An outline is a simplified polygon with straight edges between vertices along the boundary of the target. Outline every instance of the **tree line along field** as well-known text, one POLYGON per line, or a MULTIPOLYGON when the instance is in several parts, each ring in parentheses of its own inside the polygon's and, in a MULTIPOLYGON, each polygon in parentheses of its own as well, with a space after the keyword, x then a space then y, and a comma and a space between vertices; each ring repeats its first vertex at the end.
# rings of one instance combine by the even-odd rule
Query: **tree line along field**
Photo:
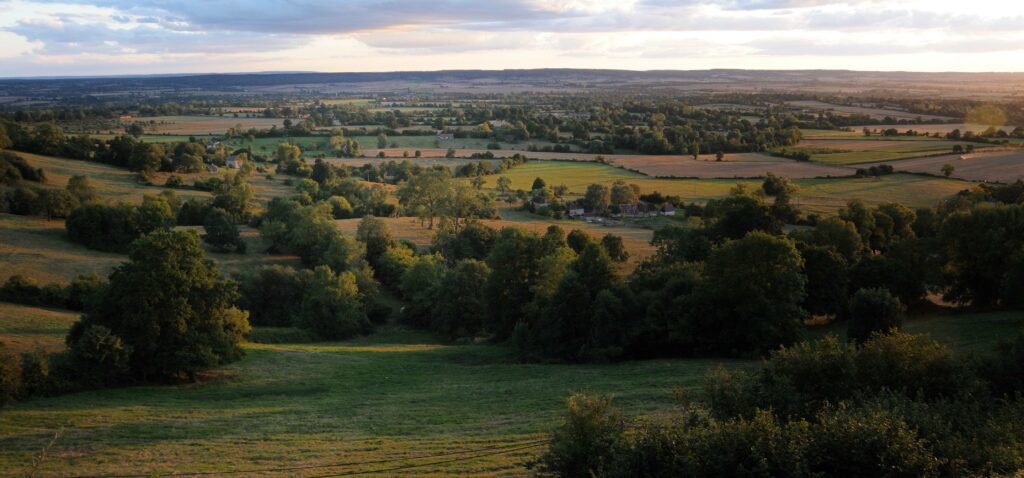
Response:
MULTIPOLYGON (((343 342, 307 344, 248 344, 244 360, 202 376, 198 384, 144 386, 79 393, 18 404, 0 414, 0 461, 13 476, 26 475, 39 451, 58 434, 36 476, 70 476, 90 474, 220 472, 303 466, 324 466, 300 471, 264 474, 268 476, 306 476, 357 471, 376 476, 391 476, 397 472, 371 473, 392 466, 430 463, 512 449, 508 452, 403 471, 421 476, 520 476, 528 472, 524 465, 544 450, 542 439, 563 408, 565 395, 581 390, 614 396, 615 403, 639 417, 653 417, 673 410, 676 391, 682 387, 699 396, 704 373, 716 367, 755 368, 757 361, 681 359, 593 365, 518 364, 504 348, 491 345, 445 345, 428 334, 388 327, 370 336, 343 342), (385 461, 385 463, 331 468, 328 463, 385 461)), ((1024 313, 984 313, 964 315, 931 315, 912 319, 905 326, 908 331, 929 334, 963 354, 983 351, 1024 324, 1024 313)), ((0 303, 0 340, 22 347, 59 347, 76 314, 0 303)), ((809 337, 842 331, 834 326, 810 330, 809 337)))

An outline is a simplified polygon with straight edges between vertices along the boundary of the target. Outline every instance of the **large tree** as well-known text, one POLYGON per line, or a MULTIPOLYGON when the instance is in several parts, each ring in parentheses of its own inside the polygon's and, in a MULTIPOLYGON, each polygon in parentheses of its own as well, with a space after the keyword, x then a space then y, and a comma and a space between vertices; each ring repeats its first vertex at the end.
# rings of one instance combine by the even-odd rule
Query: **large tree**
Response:
POLYGON ((130 368, 133 375, 144 380, 169 378, 184 375, 193 380, 196 372, 237 359, 243 354, 240 344, 249 329, 247 314, 232 306, 238 296, 234 282, 221 278, 216 266, 205 258, 196 233, 189 231, 158 231, 140 238, 131 245, 128 262, 116 268, 110 277, 109 284, 99 295, 92 310, 73 327, 68 337, 68 343, 73 347, 92 326, 106 327, 127 346, 131 347, 130 368))

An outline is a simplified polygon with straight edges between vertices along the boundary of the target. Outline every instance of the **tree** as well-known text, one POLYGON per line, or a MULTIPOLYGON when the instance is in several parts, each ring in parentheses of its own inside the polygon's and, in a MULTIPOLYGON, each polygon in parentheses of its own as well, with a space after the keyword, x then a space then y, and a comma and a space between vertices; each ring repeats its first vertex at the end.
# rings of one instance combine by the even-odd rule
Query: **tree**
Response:
POLYGON ((1010 263, 1009 259, 1024 247, 1024 205, 1000 205, 992 207, 979 207, 972 210, 953 213, 942 224, 939 240, 945 261, 943 266, 944 282, 949 287, 944 296, 946 300, 978 307, 985 307, 997 304, 1010 263))
POLYGON ((445 274, 445 263, 442 256, 436 254, 417 256, 401 275, 400 288, 403 297, 407 303, 402 312, 402 319, 415 326, 424 327, 430 326, 432 321, 432 313, 436 305, 443 300, 454 300, 454 298, 441 298, 439 294, 442 281, 445 274))
POLYGON ((627 184, 624 180, 616 180, 613 184, 610 190, 610 204, 620 205, 625 204, 633 204, 637 202, 638 196, 639 186, 627 184))
POLYGON ((239 172, 232 175, 227 175, 214 192, 211 206, 222 209, 229 213, 235 221, 246 222, 255 208, 255 192, 253 188, 246 180, 245 176, 239 172))
POLYGON ((886 289, 859 289, 850 300, 850 318, 847 335, 849 340, 858 344, 866 342, 874 333, 885 333, 897 329, 902 325, 903 317, 903 306, 899 299, 895 297, 886 289))
POLYGON ((78 206, 80 202, 78 198, 68 190, 54 189, 56 190, 45 190, 42 196, 43 211, 48 219, 61 218, 67 218, 74 209, 78 206))
POLYGON ((377 135, 377 148, 379 149, 383 149, 387 147, 388 143, 388 137, 382 132, 377 135))
POLYGON ((946 163, 948 164, 944 164, 941 168, 941 172, 945 175, 944 176, 948 178, 952 176, 952 175, 955 171, 955 167, 951 164, 946 163))
POLYGON ((371 215, 367 215, 362 218, 357 226, 356 239, 362 242, 366 245, 366 256, 367 260, 372 267, 377 268, 379 258, 391 247, 395 246, 396 242, 389 230, 387 224, 382 220, 371 215))
POLYGON ((497 180, 497 188, 500 194, 504 195, 508 193, 511 189, 512 183, 511 179, 506 176, 500 176, 497 180))
POLYGON ((421 220, 429 220, 429 229, 433 229, 435 218, 445 214, 445 209, 451 199, 452 186, 450 182, 450 173, 448 169, 432 171, 413 176, 401 186, 398 192, 399 200, 401 204, 416 211, 421 220))
POLYGON ((588 186, 584 196, 583 201, 588 209, 596 213, 602 213, 607 210, 611 200, 610 190, 606 186, 599 184, 592 184, 588 186))
POLYGON ((209 244, 219 251, 227 251, 233 249, 240 253, 245 253, 245 246, 243 241, 241 240, 237 226, 229 213, 219 208, 212 208, 207 214, 203 225, 205 233, 202 237, 203 241, 209 244))
POLYGON ((806 297, 803 306, 810 314, 835 316, 840 314, 847 303, 847 287, 849 280, 849 267, 846 259, 832 247, 802 244, 800 248, 800 252, 805 264, 804 271, 807 277, 806 297))
POLYGON ((147 143, 141 142, 136 144, 133 150, 128 164, 130 169, 140 172, 144 175, 148 176, 159 170, 163 162, 165 151, 162 145, 154 143, 147 143))
POLYGON ((612 234, 606 234, 601 241, 601 245, 612 260, 618 262, 624 262, 629 258, 629 254, 625 247, 622 237, 612 234))
POLYGON ((536 191, 536 190, 545 188, 547 185, 545 181, 542 178, 538 177, 533 181, 531 188, 531 191, 536 191))
POLYGON ((713 353, 731 355, 759 354, 796 340, 806 313, 801 306, 804 300, 806 279, 803 273, 803 260, 791 239, 777 237, 756 230, 739 239, 729 241, 711 252, 705 267, 705 278, 694 291, 685 325, 689 346, 699 353, 713 353))
POLYGON ((88 202, 98 198, 95 188, 92 185, 87 176, 76 175, 71 177, 68 182, 66 189, 74 195, 82 203, 88 202))
POLYGON ((473 188, 477 190, 481 190, 486 183, 486 179, 482 176, 475 176, 471 181, 473 188))
POLYGON ((487 258, 487 264, 492 271, 484 287, 485 300, 487 313, 484 325, 486 330, 495 334, 498 339, 506 339, 511 335, 516 325, 524 316, 524 310, 533 298, 533 286, 542 274, 541 261, 543 256, 542 239, 537 235, 517 227, 508 227, 501 230, 493 248, 487 258))
POLYGON ((190 231, 158 231, 134 241, 129 252, 129 262, 117 267, 111 275, 108 286, 100 293, 95 305, 72 329, 67 339, 72 349, 84 338, 87 330, 94 326, 105 326, 131 350, 129 367, 132 375, 143 379, 170 378, 184 374, 193 380, 196 372, 237 359, 243 354, 240 344, 249 329, 246 313, 232 306, 237 297, 236 284, 221 278, 216 266, 204 257, 197 234, 190 231))
POLYGON ((360 299, 355 275, 349 272, 335 273, 328 266, 318 266, 314 270, 305 272, 307 277, 303 280, 305 289, 296 320, 297 325, 313 332, 323 339, 330 340, 337 340, 351 337, 369 331, 370 323, 360 299))

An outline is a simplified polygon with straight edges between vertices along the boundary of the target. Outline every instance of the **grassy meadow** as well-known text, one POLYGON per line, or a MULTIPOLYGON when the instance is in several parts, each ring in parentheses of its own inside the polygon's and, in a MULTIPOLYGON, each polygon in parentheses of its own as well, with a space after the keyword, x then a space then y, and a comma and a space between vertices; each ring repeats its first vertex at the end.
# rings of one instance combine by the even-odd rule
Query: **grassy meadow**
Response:
MULTIPOLYGON (((200 383, 111 389, 33 400, 0 412, 0 467, 17 477, 28 473, 35 457, 56 436, 35 476, 42 477, 94 474, 195 472, 212 473, 286 467, 318 467, 289 473, 305 476, 357 471, 376 476, 393 476, 394 472, 371 473, 397 466, 459 460, 415 469, 418 476, 520 476, 526 472, 525 464, 543 449, 538 444, 563 409, 566 395, 581 390, 613 396, 617 404, 639 416, 652 416, 672 409, 678 387, 699 394, 704 374, 713 367, 757 367, 757 361, 694 359, 655 360, 593 365, 517 364, 507 348, 493 345, 448 345, 427 334, 398 327, 385 327, 372 335, 342 342, 307 344, 247 344, 245 359, 201 376, 200 383), (384 463, 331 467, 325 465, 369 461, 384 463)), ((1024 327, 1024 312, 972 314, 934 314, 910 320, 904 330, 928 334, 960 353, 982 352, 1024 327)), ((65 331, 76 318, 76 313, 0 304, 0 339, 23 351, 38 345, 51 350, 60 349, 65 331)), ((807 336, 843 335, 845 323, 811 329, 807 336)))

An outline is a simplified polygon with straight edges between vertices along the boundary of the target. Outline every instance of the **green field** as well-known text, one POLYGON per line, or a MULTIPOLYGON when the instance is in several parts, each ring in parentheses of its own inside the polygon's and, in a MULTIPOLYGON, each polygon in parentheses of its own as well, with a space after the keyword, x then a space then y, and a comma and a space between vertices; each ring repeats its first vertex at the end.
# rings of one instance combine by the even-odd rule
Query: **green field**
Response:
MULTIPOLYGON (((298 145, 307 156, 322 153, 329 155, 333 155, 329 145, 329 136, 324 135, 312 136, 282 137, 256 138, 251 141, 244 138, 233 138, 226 143, 233 148, 242 148, 252 146, 254 153, 268 155, 272 154, 279 143, 288 142, 298 145)), ((411 155, 416 149, 453 148, 457 150, 464 149, 484 150, 491 141, 486 139, 468 138, 454 138, 450 140, 440 140, 434 135, 394 135, 388 137, 388 148, 408 148, 411 155)), ((540 147, 549 146, 553 144, 547 141, 539 140, 526 142, 514 143, 500 142, 501 148, 509 150, 518 150, 526 155, 527 144, 534 144, 540 147)), ((364 150, 377 150, 377 136, 358 135, 351 137, 360 143, 360 147, 364 150)), ((495 155, 500 155, 500 151, 495 151, 495 155)))
MULTIPOLYGON (((549 429, 569 393, 582 390, 614 395, 618 403, 637 413, 656 413, 670 408, 675 387, 697 387, 706 371, 720 362, 713 360, 660 360, 604 365, 526 365, 513 362, 504 348, 491 345, 443 346, 428 336, 399 329, 387 329, 372 336, 348 342, 307 345, 248 345, 246 359, 205 376, 200 385, 148 386, 82 393, 22 403, 0 413, 0 467, 19 476, 58 429, 64 429, 37 476, 61 476, 71 473, 131 473, 238 470, 388 459, 396 463, 317 469, 317 473, 373 470, 404 463, 428 463, 433 460, 396 461, 409 457, 536 441, 549 429)), ((541 448, 530 448, 516 452, 421 469, 428 477, 456 473, 474 476, 516 476, 524 473, 523 464, 541 448)))
MULTIPOLYGON (((736 184, 746 184, 755 189, 761 185, 761 180, 711 179, 656 179, 623 169, 591 162, 549 161, 532 161, 526 164, 516 167, 503 174, 512 180, 512 188, 529 190, 535 178, 540 177, 550 185, 566 184, 572 193, 582 194, 591 183, 609 184, 620 179, 640 185, 642 193, 658 191, 664 194, 679 195, 687 201, 702 202, 727 195, 736 184)), ((948 179, 901 174, 873 178, 802 179, 793 181, 801 188, 796 199, 801 208, 807 212, 824 213, 833 212, 851 199, 861 199, 870 204, 893 201, 902 203, 910 207, 934 206, 937 201, 970 187, 970 183, 948 179)), ((496 182, 488 181, 488 187, 493 187, 496 182)))
MULTIPOLYGON (((34 457, 61 430, 36 476, 66 476, 71 474, 232 471, 351 462, 391 460, 380 464, 317 468, 306 472, 313 475, 383 469, 399 465, 431 463, 440 459, 416 457, 530 443, 543 438, 563 408, 567 394, 582 390, 614 396, 617 404, 634 414, 649 415, 671 410, 676 387, 699 391, 705 371, 722 364, 732 367, 756 367, 755 361, 655 360, 604 365, 517 364, 506 348, 493 345, 444 345, 426 334, 388 326, 373 335, 345 342, 310 344, 248 344, 244 360, 203 376, 199 384, 134 387, 81 393, 18 404, 0 414, 0 466, 13 476, 25 475, 34 457)), ((960 352, 983 351, 1024 327, 1024 312, 991 314, 933 315, 908 321, 905 331, 929 334, 960 352)), ((51 346, 59 342, 76 314, 0 304, 0 341, 18 340, 21 348, 34 339, 51 346)), ((522 465, 543 449, 536 447, 414 470, 425 477, 460 473, 472 476, 517 476, 526 472, 522 465)), ((812 330, 811 337, 844 330, 843 323, 812 330)))

